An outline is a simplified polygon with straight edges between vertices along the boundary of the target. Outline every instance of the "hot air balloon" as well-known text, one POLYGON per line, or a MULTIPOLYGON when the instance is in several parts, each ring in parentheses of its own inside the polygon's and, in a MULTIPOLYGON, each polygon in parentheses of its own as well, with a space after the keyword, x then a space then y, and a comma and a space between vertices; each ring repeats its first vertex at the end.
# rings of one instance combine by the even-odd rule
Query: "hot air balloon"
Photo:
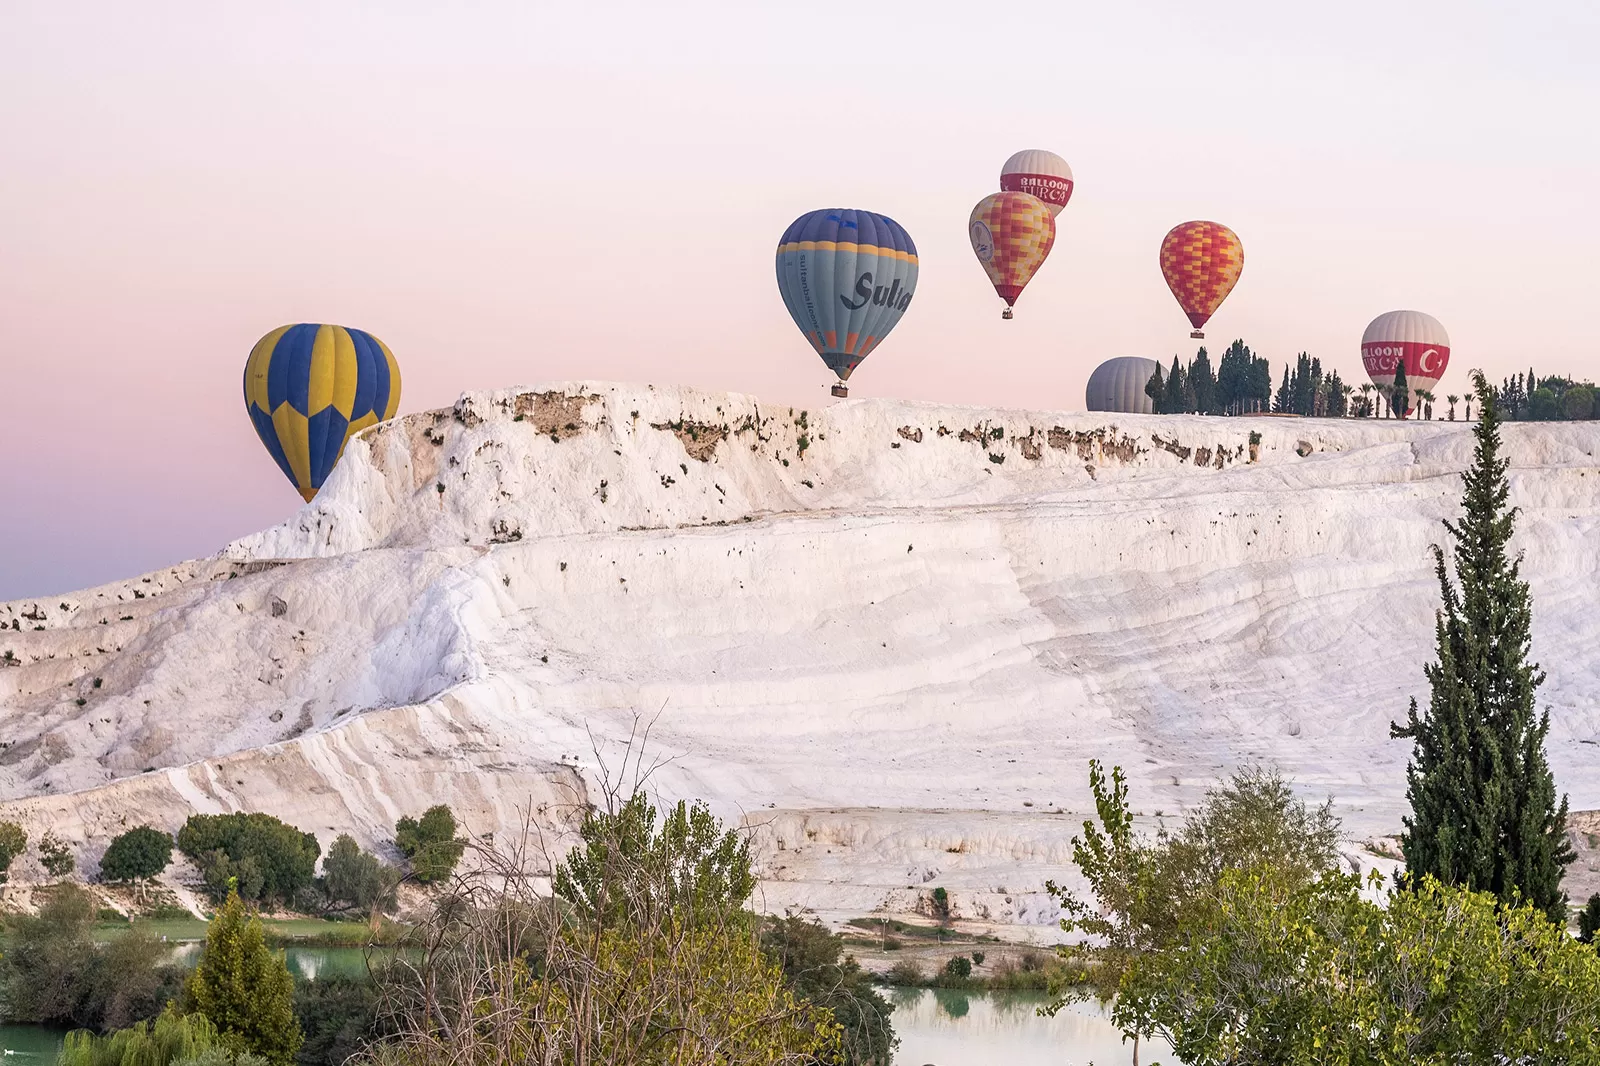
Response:
POLYGON ((1011 319, 1013 305, 1048 255, 1055 238, 1054 218, 1047 205, 1035 196, 1017 192, 1000 192, 986 197, 975 206, 969 219, 969 232, 972 248, 998 293, 1007 302, 1001 318, 1011 319))
POLYGON ((890 218, 864 210, 828 209, 804 213, 789 226, 778 244, 776 266, 778 283, 784 302, 795 323, 840 382, 831 388, 834 396, 848 396, 848 388, 842 384, 898 323, 912 301, 918 273, 918 256, 909 234, 890 218))
POLYGON ((1046 204, 1052 216, 1058 216, 1071 197, 1074 187, 1072 171, 1064 159, 1055 153, 1037 148, 1014 153, 1002 167, 1000 185, 1001 191, 1026 193, 1035 196, 1046 204))
POLYGON ((1241 242, 1231 229, 1218 223, 1207 221, 1191 221, 1175 226, 1163 239, 1160 251, 1161 268, 1168 285, 1193 326, 1192 338, 1204 339, 1203 326, 1235 286, 1242 271, 1244 259, 1241 242))
POLYGON ((1450 341, 1442 324, 1430 315, 1418 311, 1398 310, 1380 315, 1371 322, 1363 335, 1361 349, 1364 366, 1372 382, 1387 396, 1395 383, 1397 367, 1403 363, 1406 372, 1407 390, 1405 414, 1412 410, 1416 390, 1432 392, 1447 368, 1450 352, 1450 341))
POLYGON ((1089 411, 1154 414, 1154 400, 1145 391, 1146 386, 1159 367, 1157 360, 1139 357, 1117 357, 1102 363, 1091 373, 1086 390, 1086 406, 1089 411))
POLYGON ((244 395, 248 413, 264 446, 307 502, 313 498, 340 457, 350 435, 395 415, 399 403, 400 377, 396 361, 384 342, 361 330, 326 324, 298 324, 279 327, 262 338, 251 351, 244 372, 244 395))

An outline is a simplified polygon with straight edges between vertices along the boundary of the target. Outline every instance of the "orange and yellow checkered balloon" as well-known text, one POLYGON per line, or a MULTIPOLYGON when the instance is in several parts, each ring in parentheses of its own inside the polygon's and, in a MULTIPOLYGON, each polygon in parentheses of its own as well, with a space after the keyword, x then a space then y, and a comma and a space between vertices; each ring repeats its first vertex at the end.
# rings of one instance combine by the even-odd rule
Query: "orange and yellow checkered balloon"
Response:
POLYGON ((1174 227, 1163 239, 1160 251, 1161 269, 1169 287, 1194 327, 1192 337, 1203 338, 1201 329, 1234 287, 1242 272, 1244 259, 1242 245, 1236 234, 1226 226, 1210 221, 1189 221, 1174 227))
POLYGON ((1005 300, 1008 309, 1004 317, 1010 317, 1009 309, 1047 257, 1055 239, 1055 221, 1049 207, 1034 195, 1017 192, 1000 192, 987 197, 977 204, 969 217, 969 234, 973 249, 999 295, 1005 300))

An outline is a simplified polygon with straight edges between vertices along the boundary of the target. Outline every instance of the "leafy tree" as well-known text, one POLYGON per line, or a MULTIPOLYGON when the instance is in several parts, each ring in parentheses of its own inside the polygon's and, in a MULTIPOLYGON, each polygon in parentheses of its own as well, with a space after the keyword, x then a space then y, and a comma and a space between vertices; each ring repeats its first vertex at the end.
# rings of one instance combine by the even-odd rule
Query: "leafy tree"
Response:
POLYGON ((206 943, 195 970, 186 986, 188 1008, 201 1012, 217 1026, 223 1045, 231 1050, 259 1055, 274 1066, 291 1066, 304 1040, 293 1010, 293 982, 283 955, 268 949, 259 916, 249 912, 237 892, 231 892, 209 926, 206 943))
POLYGON ((243 898, 288 903, 313 883, 320 847, 313 834, 306 833, 269 815, 259 813, 218 815, 193 814, 176 835, 177 848, 200 868, 209 894, 215 902, 225 899, 232 884, 243 898))
MULTIPOLYGON (((1156 946, 1155 921, 1165 905, 1158 892, 1157 863, 1152 848, 1135 839, 1125 775, 1121 767, 1114 767, 1109 778, 1099 760, 1090 760, 1089 775, 1098 821, 1084 821, 1082 835, 1072 837, 1074 863, 1089 884, 1095 901, 1088 902, 1050 880, 1045 889, 1056 898, 1066 915, 1061 920, 1062 931, 1083 933, 1088 939, 1057 950, 1069 961, 1080 964, 1067 972, 1084 979, 1076 985, 1052 988, 1055 998, 1045 1011, 1051 1015, 1071 1001, 1093 994, 1104 1003, 1114 997, 1128 969, 1138 957, 1156 946)), ((1137 1058, 1138 1034, 1134 1035, 1137 1058)))
POLYGON ((46 830, 38 844, 39 859, 42 867, 53 877, 64 877, 71 873, 75 867, 75 859, 66 843, 59 838, 52 830, 46 830))
POLYGON ((1595 406, 1595 392, 1587 386, 1579 385, 1567 389, 1563 394, 1560 402, 1561 412, 1564 417, 1571 420, 1586 420, 1594 416, 1595 406))
POLYGON ((1441 547, 1433 547, 1443 604, 1436 618, 1436 661, 1423 668, 1432 692, 1425 716, 1412 699, 1406 726, 1391 724, 1391 736, 1415 740, 1407 775, 1411 808, 1401 840, 1409 874, 1489 892, 1508 904, 1528 900, 1557 922, 1564 920, 1566 901, 1559 883, 1574 855, 1565 835, 1567 800, 1557 802, 1555 782, 1543 749, 1550 714, 1536 711, 1535 694, 1545 675, 1530 658, 1532 612, 1528 584, 1520 576, 1521 557, 1508 555, 1518 509, 1508 506, 1507 460, 1500 455, 1500 417, 1495 397, 1480 373, 1473 376, 1480 407, 1474 465, 1465 473, 1464 516, 1444 523, 1452 540, 1456 574, 1453 582, 1441 547))
POLYGON ((375 907, 391 910, 395 905, 395 891, 399 881, 398 873, 371 853, 361 849, 349 834, 341 834, 333 843, 324 861, 324 886, 330 900, 336 904, 369 911, 375 907))
POLYGON ((8 882, 10 864, 25 851, 27 846, 27 834, 17 822, 0 822, 0 885, 8 882))
POLYGON ((457 824, 450 808, 446 805, 437 805, 425 811, 420 820, 403 817, 396 823, 396 843, 399 850, 411 863, 414 875, 424 883, 440 882, 450 877, 464 851, 465 843, 456 836, 457 824))
POLYGON ((171 835, 148 826, 140 826, 122 833, 112 840, 101 860, 100 867, 101 879, 110 882, 128 882, 141 883, 155 879, 170 865, 173 843, 171 835))
POLYGON ((1194 1064, 1252 1063, 1321 1064, 1589 1063, 1600 1057, 1600 956, 1575 943, 1536 907, 1503 905, 1495 897, 1421 878, 1411 891, 1394 892, 1383 906, 1362 898, 1359 879, 1333 873, 1308 884, 1283 880, 1268 866, 1229 872, 1168 949, 1137 958, 1122 982, 1113 1017, 1124 1030, 1165 1037, 1183 1062, 1194 1064))
POLYGON ((1583 943, 1596 944, 1597 938, 1600 934, 1600 893, 1594 893, 1588 900, 1585 906, 1578 916, 1578 940, 1583 943))
POLYGON ((554 872, 554 893, 575 906, 584 917, 608 928, 641 915, 657 915, 670 910, 692 924, 708 921, 720 922, 739 912, 754 888, 748 840, 731 830, 725 831, 704 803, 677 803, 656 830, 657 810, 642 793, 634 794, 614 812, 592 811, 580 829, 582 842, 554 872))
MULTIPOLYGON (((1045 1011, 1052 1014, 1071 1001, 1092 995, 1106 1003, 1115 996, 1138 959, 1167 950, 1208 902, 1226 875, 1272 863, 1284 884, 1301 885, 1313 882, 1337 866, 1339 826, 1329 803, 1313 809, 1297 798, 1277 770, 1255 767, 1241 769, 1212 791, 1175 832, 1163 828, 1149 841, 1135 838, 1125 775, 1117 766, 1108 778, 1101 762, 1090 761, 1090 780, 1098 821, 1085 821, 1082 834, 1072 838, 1074 863, 1089 883, 1094 899, 1088 902, 1050 881, 1046 886, 1065 912, 1060 928, 1088 938, 1057 950, 1072 965, 1051 985, 1055 998, 1045 1011)), ((1149 1033, 1148 1019, 1128 1014, 1137 1057, 1139 1037, 1149 1033)))
POLYGON ((1164 908, 1173 919, 1182 921, 1182 911, 1217 884, 1226 871, 1271 864, 1288 883, 1307 883, 1338 867, 1340 824, 1333 812, 1331 800, 1316 808, 1307 807, 1276 768, 1247 767, 1235 772, 1224 784, 1208 792, 1203 805, 1174 833, 1163 832, 1157 837, 1156 862, 1168 901, 1164 908))
POLYGON ((1558 416, 1558 405, 1555 391, 1542 387, 1535 390, 1529 397, 1528 411, 1530 420, 1549 421, 1555 420, 1558 416))
POLYGON ((768 921, 760 940, 763 957, 778 966, 786 983, 796 998, 831 1011, 834 1022, 842 1028, 841 1054, 835 1061, 841 1066, 889 1066, 897 1043, 891 1020, 892 1007, 874 988, 871 976, 851 957, 844 955, 844 940, 817 922, 793 916, 768 921))

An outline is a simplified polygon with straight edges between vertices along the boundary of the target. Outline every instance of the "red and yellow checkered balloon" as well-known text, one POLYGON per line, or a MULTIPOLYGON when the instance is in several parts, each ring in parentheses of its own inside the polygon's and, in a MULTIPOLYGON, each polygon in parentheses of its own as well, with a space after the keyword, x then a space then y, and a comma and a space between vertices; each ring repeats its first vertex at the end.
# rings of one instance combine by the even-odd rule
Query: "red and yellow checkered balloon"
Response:
POLYGON ((1055 221, 1049 207, 1034 195, 1017 192, 1001 192, 986 197, 975 206, 969 220, 969 235, 973 249, 998 293, 1005 301, 1009 309, 1047 257, 1055 239, 1055 221))
POLYGON ((1160 252, 1161 269, 1169 287, 1194 327, 1192 337, 1203 338, 1202 328, 1235 286, 1242 272, 1244 259, 1242 245, 1236 234, 1226 226, 1210 221, 1189 221, 1174 227, 1162 241, 1160 252))

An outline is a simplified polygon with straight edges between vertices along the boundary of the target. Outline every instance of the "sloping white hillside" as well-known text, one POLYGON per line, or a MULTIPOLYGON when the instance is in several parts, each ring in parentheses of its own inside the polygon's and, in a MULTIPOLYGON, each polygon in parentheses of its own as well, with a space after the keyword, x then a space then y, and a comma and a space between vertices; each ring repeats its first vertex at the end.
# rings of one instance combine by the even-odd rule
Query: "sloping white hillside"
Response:
MULTIPOLYGON (((1454 510, 1472 443, 1468 424, 1056 414, 858 400, 808 412, 678 388, 575 383, 464 396, 454 409, 402 417, 356 439, 320 496, 282 525, 232 544, 216 558, 56 599, 0 604, 0 772, 4 814, 78 840, 91 863, 116 828, 148 821, 173 828, 192 810, 266 809, 330 838, 342 829, 382 845, 395 818, 446 799, 479 831, 511 832, 527 810, 546 823, 596 784, 595 742, 614 766, 638 716, 655 719, 648 754, 668 761, 651 780, 665 795, 700 797, 760 827, 768 906, 807 904, 836 915, 914 906, 926 885, 950 887, 963 914, 1023 924, 1050 920, 1039 886, 1069 874, 1069 839, 1087 805, 1085 763, 1096 756, 1125 765, 1140 809, 1175 813, 1241 760, 1278 761, 1314 796, 1333 795, 1354 838, 1399 829, 1407 748, 1386 733, 1423 685, 1437 595, 1428 548, 1454 510)), ((1507 427, 1525 568, 1536 595, 1535 651, 1548 671, 1552 761, 1577 810, 1600 804, 1600 424, 1507 427)))

